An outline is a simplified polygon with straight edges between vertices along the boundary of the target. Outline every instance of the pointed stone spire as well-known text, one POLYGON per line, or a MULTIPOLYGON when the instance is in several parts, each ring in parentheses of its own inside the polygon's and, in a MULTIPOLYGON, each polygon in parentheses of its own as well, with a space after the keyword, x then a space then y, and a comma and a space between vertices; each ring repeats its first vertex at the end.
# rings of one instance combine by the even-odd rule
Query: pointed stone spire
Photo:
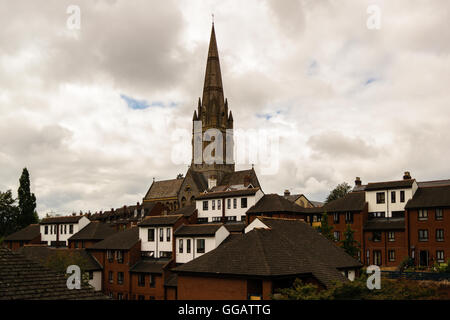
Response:
POLYGON ((220 115, 225 112, 223 88, 222 81, 219 58, 216 40, 214 25, 213 24, 211 34, 206 68, 203 92, 202 105, 203 109, 206 113, 206 119, 202 119, 207 125, 220 126, 220 115))
POLYGON ((198 119, 197 112, 198 111, 194 110, 193 121, 196 121, 198 119))

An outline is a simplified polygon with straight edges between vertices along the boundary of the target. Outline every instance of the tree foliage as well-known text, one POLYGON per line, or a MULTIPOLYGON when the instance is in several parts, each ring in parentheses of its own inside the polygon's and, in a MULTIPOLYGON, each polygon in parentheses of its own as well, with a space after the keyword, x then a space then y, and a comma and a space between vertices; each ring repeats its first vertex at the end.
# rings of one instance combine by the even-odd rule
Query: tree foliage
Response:
POLYGON ((360 250, 360 246, 359 242, 354 239, 354 235, 355 231, 352 230, 349 224, 347 224, 346 229, 344 233, 344 238, 341 242, 342 247, 346 252, 348 254, 354 258, 356 259, 358 257, 358 253, 360 250))
POLYGON ((4 192, 0 192, 0 237, 6 236, 18 230, 17 225, 17 221, 19 214, 19 210, 16 204, 16 200, 13 198, 11 190, 4 192))
POLYGON ((19 181, 20 185, 18 191, 18 195, 19 207, 20 213, 18 218, 17 225, 18 229, 23 228, 31 224, 39 222, 38 216, 35 210, 36 206, 36 199, 34 193, 31 193, 30 186, 30 177, 27 168, 24 168, 21 176, 19 181))
POLYGON ((323 216, 322 214, 321 222, 320 231, 322 235, 326 238, 331 241, 334 241, 334 237, 333 232, 334 227, 329 224, 328 221, 328 216, 327 212, 324 212, 323 216))
POLYGON ((293 287, 284 289, 278 290, 278 294, 274 295, 274 299, 289 300, 408 300, 431 299, 445 299, 446 295, 439 290, 439 284, 431 282, 427 282, 410 280, 400 280, 382 279, 381 290, 368 290, 366 282, 368 276, 362 276, 353 281, 339 282, 335 283, 327 289, 319 289, 317 285, 305 283, 298 279, 295 280, 293 287))
POLYGON ((336 200, 343 197, 348 193, 350 192, 351 188, 351 186, 347 184, 349 183, 343 182, 335 187, 330 193, 326 199, 326 203, 336 200))

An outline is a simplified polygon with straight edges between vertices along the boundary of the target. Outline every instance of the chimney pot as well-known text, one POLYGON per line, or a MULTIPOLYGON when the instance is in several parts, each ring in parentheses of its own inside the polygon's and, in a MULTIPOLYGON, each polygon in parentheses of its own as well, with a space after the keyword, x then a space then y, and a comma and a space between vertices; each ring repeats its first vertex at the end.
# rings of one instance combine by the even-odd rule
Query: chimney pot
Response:
POLYGON ((287 188, 284 192, 284 196, 289 196, 290 194, 290 192, 287 188))
POLYGON ((362 183, 360 177, 356 177, 355 181, 355 185, 357 186, 361 186, 362 183))
POLYGON ((403 179, 406 180, 411 179, 411 176, 409 171, 405 171, 404 174, 403 179))

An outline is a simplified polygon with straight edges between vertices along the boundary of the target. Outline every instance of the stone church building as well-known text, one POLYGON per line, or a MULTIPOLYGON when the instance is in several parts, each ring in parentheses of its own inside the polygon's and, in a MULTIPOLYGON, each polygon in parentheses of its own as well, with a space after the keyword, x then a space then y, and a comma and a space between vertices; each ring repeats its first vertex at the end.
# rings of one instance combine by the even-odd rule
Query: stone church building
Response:
POLYGON ((174 179, 153 182, 143 200, 144 203, 153 202, 159 202, 165 205, 172 211, 186 206, 195 204, 195 199, 200 193, 214 188, 230 186, 238 186, 261 188, 254 169, 235 171, 234 161, 225 161, 225 159, 233 159, 233 138, 232 134, 233 126, 233 119, 232 112, 228 110, 228 102, 224 97, 219 57, 214 27, 213 24, 212 28, 207 60, 203 92, 203 97, 199 98, 197 110, 194 111, 193 119, 192 158, 191 164, 185 176, 174 179), (222 133, 223 163, 207 161, 203 158, 203 152, 210 142, 201 140, 205 137, 205 132, 210 129, 214 129, 222 133), (202 154, 199 160, 195 152, 194 141, 200 143, 202 154), (201 121, 201 131, 195 129, 197 121, 201 121))

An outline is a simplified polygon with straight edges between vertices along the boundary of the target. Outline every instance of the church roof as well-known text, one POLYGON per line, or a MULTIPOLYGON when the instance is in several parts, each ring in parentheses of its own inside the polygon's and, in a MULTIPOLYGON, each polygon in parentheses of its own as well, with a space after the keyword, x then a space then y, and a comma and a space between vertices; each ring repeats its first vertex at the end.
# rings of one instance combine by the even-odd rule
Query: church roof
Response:
POLYGON ((144 199, 145 200, 158 199, 162 198, 177 197, 179 191, 184 179, 172 179, 170 180, 154 181, 150 187, 144 199))

